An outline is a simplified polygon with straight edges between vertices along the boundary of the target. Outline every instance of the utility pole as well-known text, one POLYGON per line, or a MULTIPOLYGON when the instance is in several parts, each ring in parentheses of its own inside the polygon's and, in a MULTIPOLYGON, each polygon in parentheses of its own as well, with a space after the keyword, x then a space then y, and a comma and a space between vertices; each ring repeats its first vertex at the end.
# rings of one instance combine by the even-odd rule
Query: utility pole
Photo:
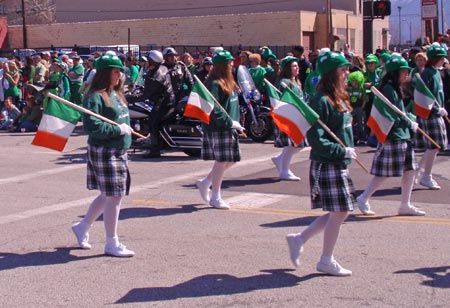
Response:
POLYGON ((27 42, 27 38, 26 21, 25 4, 25 0, 21 0, 22 12, 22 22, 23 40, 23 48, 26 49, 28 48, 27 42))
POLYGON ((398 6, 399 17, 398 21, 399 23, 398 28, 399 26, 399 34, 398 43, 399 53, 401 50, 401 39, 402 35, 400 34, 402 34, 401 29, 401 11, 402 7, 400 6, 398 6))

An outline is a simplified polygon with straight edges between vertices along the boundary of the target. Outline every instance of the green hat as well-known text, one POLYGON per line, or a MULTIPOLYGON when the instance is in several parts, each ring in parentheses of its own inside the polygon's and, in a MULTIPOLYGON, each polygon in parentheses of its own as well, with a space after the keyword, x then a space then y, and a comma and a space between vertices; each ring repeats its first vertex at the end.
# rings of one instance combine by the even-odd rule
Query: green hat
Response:
POLYGON ((380 59, 385 63, 391 58, 391 54, 388 53, 388 52, 384 52, 380 54, 380 59))
POLYGON ((123 70, 123 66, 122 62, 118 56, 114 55, 103 55, 95 60, 94 65, 94 66, 97 71, 107 68, 119 68, 119 69, 123 70))
POLYGON ((213 65, 216 65, 223 62, 231 60, 232 62, 234 59, 234 58, 231 54, 231 53, 225 50, 217 50, 214 54, 212 58, 213 65))
POLYGON ((365 79, 364 74, 360 71, 356 71, 351 73, 350 73, 347 78, 349 82, 354 81, 356 81, 358 84, 358 89, 362 90, 364 85, 365 79))
POLYGON ((328 73, 340 67, 345 66, 351 66, 351 63, 346 60, 346 59, 341 53, 337 52, 333 52, 329 51, 319 56, 317 64, 317 67, 321 77, 328 73))
POLYGON ((407 61, 399 54, 393 54, 390 59, 386 61, 385 68, 386 72, 391 72, 396 70, 405 69, 410 69, 410 68, 407 61))
POLYGON ((365 60, 366 64, 371 63, 376 63, 378 67, 379 63, 379 61, 377 56, 373 54, 369 54, 369 56, 368 54, 365 60))
POLYGON ((282 59, 280 64, 281 68, 283 68, 290 64, 290 63, 294 62, 298 62, 301 61, 297 58, 292 56, 288 56, 282 59))
POLYGON ((65 64, 58 59, 54 59, 53 62, 53 63, 64 70, 65 68, 65 64))
POLYGON ((435 57, 447 57, 447 50, 438 43, 436 43, 438 42, 434 43, 427 49, 426 53, 428 58, 435 57))
POLYGON ((261 57, 266 61, 271 57, 275 59, 278 59, 276 55, 272 52, 270 48, 266 46, 260 48, 261 57))

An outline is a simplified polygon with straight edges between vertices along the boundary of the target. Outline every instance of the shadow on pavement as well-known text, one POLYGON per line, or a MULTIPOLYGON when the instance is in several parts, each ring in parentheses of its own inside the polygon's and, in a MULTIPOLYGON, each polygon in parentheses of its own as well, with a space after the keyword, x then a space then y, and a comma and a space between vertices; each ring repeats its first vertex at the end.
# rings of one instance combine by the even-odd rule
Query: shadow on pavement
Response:
POLYGON ((82 248, 77 248, 57 247, 55 251, 39 251, 22 254, 4 252, 0 252, 0 270, 6 270, 24 267, 41 266, 60 264, 65 264, 70 262, 101 257, 106 256, 103 254, 98 255, 82 256, 75 256, 70 254, 71 250, 79 250, 82 248))
POLYGON ((263 270, 262 273, 254 276, 240 278, 226 274, 213 274, 200 276, 179 284, 169 287, 159 287, 139 288, 133 289, 115 303, 123 303, 146 302, 172 300, 182 298, 190 298, 212 296, 237 294, 249 292, 256 290, 284 288, 294 286, 304 281, 321 276, 320 274, 310 274, 303 277, 299 277, 290 273, 296 271, 289 269, 276 269, 272 270, 263 270))
POLYGON ((450 288, 450 266, 442 266, 440 267, 420 268, 413 270, 402 270, 393 273, 398 274, 420 274, 430 279, 422 281, 421 285, 437 288, 450 288))

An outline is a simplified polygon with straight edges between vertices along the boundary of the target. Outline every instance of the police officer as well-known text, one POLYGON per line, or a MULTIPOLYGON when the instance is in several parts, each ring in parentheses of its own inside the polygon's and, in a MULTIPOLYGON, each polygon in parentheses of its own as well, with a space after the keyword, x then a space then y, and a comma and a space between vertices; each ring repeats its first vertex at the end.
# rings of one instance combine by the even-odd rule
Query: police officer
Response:
POLYGON ((160 157, 160 146, 158 138, 158 133, 161 120, 166 113, 170 110, 170 108, 175 106, 175 98, 171 83, 169 72, 166 66, 162 65, 163 60, 163 56, 159 50, 151 50, 148 55, 148 71, 145 79, 144 92, 141 98, 150 100, 154 105, 149 121, 149 125, 151 137, 151 142, 150 151, 144 155, 144 158, 155 158, 160 157))
POLYGON ((178 54, 175 49, 171 47, 168 47, 163 50, 164 61, 163 65, 168 69, 170 75, 173 91, 175 95, 176 102, 178 102, 184 97, 189 95, 192 89, 194 83, 193 78, 189 70, 186 65, 182 62, 177 60, 177 56, 178 54))

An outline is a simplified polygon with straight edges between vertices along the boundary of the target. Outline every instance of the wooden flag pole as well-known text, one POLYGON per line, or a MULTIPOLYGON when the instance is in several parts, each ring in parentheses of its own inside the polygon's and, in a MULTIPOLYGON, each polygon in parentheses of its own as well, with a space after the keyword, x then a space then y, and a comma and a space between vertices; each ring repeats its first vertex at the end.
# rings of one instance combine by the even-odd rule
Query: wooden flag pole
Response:
MULTIPOLYGON (((66 105, 83 113, 88 114, 104 121, 110 124, 114 125, 119 126, 119 124, 109 119, 91 111, 91 110, 85 108, 81 106, 75 104, 51 93, 48 93, 45 95, 52 99, 62 103, 66 105)), ((132 134, 140 138, 146 139, 149 138, 145 136, 136 132, 131 128, 132 132, 132 134)))
MULTIPOLYGON (((223 107, 210 92, 203 84, 200 80, 196 75, 193 75, 193 76, 198 83, 201 84, 202 88, 213 98, 215 106, 218 106, 221 110, 223 112, 231 119, 231 118, 228 113, 223 107)), ((247 136, 244 130, 240 131, 238 130, 243 137, 246 138, 247 138, 247 136)))
MULTIPOLYGON (((394 111, 398 114, 402 116, 406 119, 411 122, 413 122, 409 117, 396 106, 389 101, 376 87, 372 86, 370 90, 387 105, 394 111)), ((434 145, 439 149, 441 148, 427 133, 420 128, 418 126, 418 131, 427 139, 434 145)))
MULTIPOLYGON (((426 87, 426 85, 422 79, 419 73, 416 73, 415 75, 416 79, 420 80, 420 81, 423 85, 424 86, 426 87)), ((440 104, 439 103, 433 95, 434 101, 434 102, 437 106, 441 108, 440 104)), ((448 116, 444 116, 444 117, 449 124, 450 124, 450 120, 448 116)))
MULTIPOLYGON (((338 136, 334 134, 331 130, 324 122, 319 119, 317 119, 317 123, 319 123, 326 132, 338 143, 343 147, 346 148, 347 146, 342 142, 338 136)), ((362 169, 367 173, 369 173, 368 169, 365 167, 363 163, 356 158, 355 160, 362 169)), ((267 84, 275 89, 280 93, 282 93, 266 79, 264 79, 267 84)), ((282 88, 287 88, 287 85, 282 82, 281 85, 284 87, 282 88)))

